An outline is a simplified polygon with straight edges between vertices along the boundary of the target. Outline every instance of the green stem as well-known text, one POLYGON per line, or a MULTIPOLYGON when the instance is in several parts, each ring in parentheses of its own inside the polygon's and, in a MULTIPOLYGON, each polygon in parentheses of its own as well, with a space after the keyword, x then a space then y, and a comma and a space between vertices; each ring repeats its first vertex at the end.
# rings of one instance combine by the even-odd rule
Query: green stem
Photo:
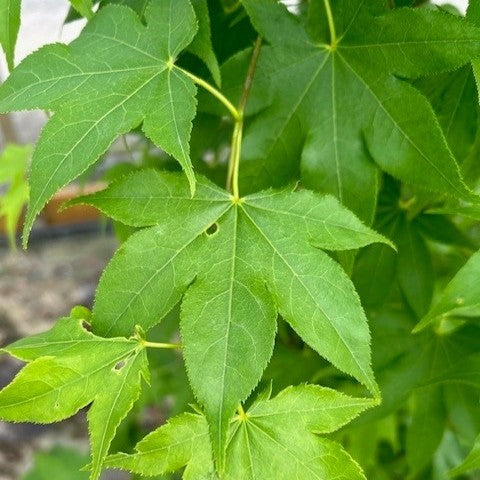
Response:
POLYGON ((235 201, 240 200, 239 183, 239 168, 243 136, 243 128, 244 124, 243 119, 245 110, 251 89, 262 45, 262 39, 259 37, 256 42, 253 51, 246 79, 245 80, 242 94, 237 111, 239 115, 236 121, 232 138, 231 153, 229 163, 227 181, 227 189, 232 192, 235 201))
POLYGON ((239 404, 238 408, 237 406, 237 411, 239 418, 243 421, 247 420, 248 417, 241 404, 239 404))
POLYGON ((243 133, 243 120, 238 120, 235 124, 232 137, 230 157, 228 166, 227 189, 231 191, 235 200, 239 200, 239 184, 238 180, 239 174, 239 166, 243 133))
POLYGON ((335 25, 331 7, 330 2, 330 0, 324 0, 324 3, 327 16, 330 33, 331 47, 335 46, 337 43, 337 39, 335 25))
POLYGON ((235 107, 223 94, 210 84, 201 78, 193 74, 188 71, 181 68, 181 67, 176 66, 173 68, 176 68, 193 80, 196 84, 200 86, 206 90, 219 100, 227 109, 231 114, 235 121, 237 121, 240 119, 240 115, 239 111, 235 107))
POLYGON ((182 345, 180 344, 166 343, 160 343, 144 341, 142 343, 144 347, 148 348, 161 349, 181 349, 182 345))

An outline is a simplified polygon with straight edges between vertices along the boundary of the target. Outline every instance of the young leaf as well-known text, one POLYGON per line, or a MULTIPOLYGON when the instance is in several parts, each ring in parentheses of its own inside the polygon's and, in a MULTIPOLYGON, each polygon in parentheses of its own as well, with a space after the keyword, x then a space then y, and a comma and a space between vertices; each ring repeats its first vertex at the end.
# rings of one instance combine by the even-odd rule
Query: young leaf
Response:
POLYGON ((378 188, 377 171, 369 153, 383 170, 406 182, 456 197, 470 199, 474 196, 465 186, 430 105, 419 92, 400 78, 413 78, 461 66, 480 53, 480 31, 459 18, 429 9, 408 9, 388 10, 382 1, 341 0, 333 2, 313 1, 324 19, 328 18, 325 5, 331 10, 330 32, 326 33, 322 27, 326 22, 322 21, 315 35, 309 34, 301 21, 275 0, 243 0, 254 26, 273 47, 267 52, 271 60, 268 69, 275 93, 273 105, 258 117, 247 132, 244 148, 245 165, 242 169, 246 188, 256 187, 261 179, 282 184, 298 171, 297 159, 302 156, 301 169, 305 185, 337 195, 344 204, 367 222, 372 221, 378 188), (260 168, 269 173, 266 177, 257 175, 260 168))
POLYGON ((0 198, 0 219, 4 219, 11 248, 15 248, 15 241, 17 229, 22 212, 29 198, 29 189, 25 177, 26 171, 31 154, 31 146, 26 146, 8 145, 0 157, 0 184, 7 183, 8 185, 6 192, 0 198))
POLYGON ((185 413, 169 420, 166 424, 150 434, 135 446, 135 453, 130 455, 121 453, 109 456, 105 462, 105 467, 121 469, 144 476, 152 476, 168 474, 186 466, 183 478, 195 480, 201 476, 213 473, 214 469, 207 422, 204 416, 196 414, 185 413), (194 469, 197 476, 192 475, 194 469))
POLYGON ((256 402, 244 416, 239 416, 233 426, 227 453, 227 464, 224 478, 230 480, 241 478, 248 480, 267 478, 285 479, 296 478, 303 480, 312 479, 325 480, 333 478, 355 480, 365 478, 360 468, 343 449, 339 444, 318 436, 313 433, 328 433, 336 430, 350 421, 368 406, 368 402, 350 398, 321 387, 308 385, 288 388, 272 400, 264 399, 256 402))
MULTIPOLYGON (((260 396, 246 414, 236 417, 230 428, 229 443, 226 459, 226 468, 222 480, 274 478, 280 480, 294 478, 301 480, 314 479, 326 480, 333 478, 349 480, 364 479, 360 469, 339 445, 315 435, 335 431, 356 417, 359 413, 373 405, 370 400, 355 399, 322 387, 309 385, 288 388, 272 399, 267 396, 260 396)), ((203 475, 212 469, 211 454, 208 441, 208 426, 203 416, 185 414, 175 418, 139 443, 133 455, 119 454, 110 456, 106 461, 105 466, 122 469, 149 476, 167 473, 187 465, 183 478, 198 478, 187 476, 196 464, 200 464, 199 459, 203 459, 203 475)))
POLYGON ((476 252, 468 261, 465 265, 455 276, 440 295, 434 303, 431 309, 415 328, 415 332, 420 331, 439 319, 451 316, 469 317, 474 316, 479 316, 480 312, 479 295, 480 297, 480 284, 478 281, 478 273, 480 270, 480 252, 476 252))
POLYGON ((102 465, 119 424, 130 410, 140 394, 141 378, 148 378, 147 360, 145 351, 138 340, 121 338, 106 339, 95 336, 84 329, 80 318, 69 317, 62 319, 48 332, 20 340, 3 350, 22 360, 29 362, 11 384, 0 391, 0 418, 9 421, 44 423, 56 422, 72 416, 80 409, 93 402, 88 415, 92 454, 92 465, 91 480, 97 480, 100 476, 102 465))
POLYGON ((20 24, 20 20, 21 0, 0 0, 0 45, 3 49, 7 60, 8 68, 13 71, 14 65, 15 47, 20 24))
POLYGON ((102 8, 87 25, 78 39, 67 46, 57 44, 44 47, 30 56, 17 68, 0 88, 0 112, 41 108, 56 112, 43 131, 32 160, 30 204, 24 230, 25 243, 35 217, 49 198, 60 188, 81 174, 103 154, 118 135, 128 132, 142 123, 144 132, 151 140, 178 160, 187 174, 192 192, 194 188, 194 176, 189 154, 189 138, 196 107, 196 88, 190 78, 174 65, 176 58, 191 42, 198 30, 194 11, 188 0, 167 0, 159 2, 151 2, 145 14, 147 25, 143 25, 136 14, 128 8, 112 5, 102 8))
POLYGON ((126 223, 149 226, 157 219, 157 225, 133 235, 119 250, 103 275, 98 288, 92 323, 94 330, 105 335, 130 335, 136 323, 147 329, 159 322, 188 289, 182 307, 181 326, 186 364, 195 394, 204 407, 210 425, 215 457, 221 462, 229 420, 239 402, 246 399, 259 380, 273 349, 277 308, 305 342, 339 368, 358 379, 376 396, 378 392, 370 365, 369 333, 366 318, 350 280, 338 265, 320 249, 355 249, 376 241, 390 243, 385 238, 366 227, 332 197, 323 197, 308 191, 264 192, 236 201, 226 192, 200 178, 196 195, 190 200, 186 180, 174 174, 145 171, 126 177, 102 192, 77 200, 96 206, 108 215, 126 223))

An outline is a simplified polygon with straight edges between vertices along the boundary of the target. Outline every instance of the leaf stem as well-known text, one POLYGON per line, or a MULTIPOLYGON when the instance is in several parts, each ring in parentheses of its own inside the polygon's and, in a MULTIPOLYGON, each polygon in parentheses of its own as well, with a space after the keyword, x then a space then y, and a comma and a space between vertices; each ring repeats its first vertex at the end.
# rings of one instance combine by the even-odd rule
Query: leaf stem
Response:
POLYGON ((162 349, 181 349, 182 345, 181 344, 167 343, 158 343, 154 342, 142 341, 143 346, 147 348, 162 349))
POLYGON ((243 87, 242 95, 237 109, 239 116, 236 120, 232 138, 231 152, 228 169, 227 184, 227 190, 231 191, 234 197, 234 201, 238 201, 240 197, 239 186, 239 168, 243 136, 244 116, 245 110, 252 86, 259 57, 262 45, 262 39, 258 37, 254 47, 247 75, 243 87))
POLYGON ((247 420, 248 417, 247 414, 243 408, 243 407, 240 403, 238 407, 237 406, 237 411, 239 418, 243 421, 247 420))
POLYGON ((330 0, 324 0, 324 3, 327 16, 330 33, 331 47, 335 47, 337 43, 337 39, 335 25, 332 11, 330 3, 330 0))
POLYGON ((210 84, 201 78, 182 68, 175 65, 174 69, 176 68, 193 80, 196 84, 200 86, 206 90, 219 100, 227 109, 233 117, 235 121, 239 120, 241 116, 239 112, 235 106, 218 90, 210 84))

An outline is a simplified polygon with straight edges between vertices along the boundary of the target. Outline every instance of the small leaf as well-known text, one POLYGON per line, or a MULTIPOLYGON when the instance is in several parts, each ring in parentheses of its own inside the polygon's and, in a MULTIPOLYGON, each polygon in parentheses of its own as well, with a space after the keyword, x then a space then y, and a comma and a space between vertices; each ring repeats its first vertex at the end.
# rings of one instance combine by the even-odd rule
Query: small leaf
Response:
POLYGON ((421 331, 434 322, 450 316, 457 316, 464 317, 479 316, 480 310, 479 298, 480 294, 480 284, 478 281, 478 273, 480 270, 480 252, 476 252, 460 270, 446 287, 436 300, 430 310, 414 329, 415 332, 421 331))
MULTIPOLYGON (((197 474, 207 474, 213 472, 212 452, 210 446, 208 426, 204 416, 186 413, 171 419, 166 424, 150 434, 135 446, 136 453, 129 455, 121 453, 109 456, 105 463, 105 468, 115 468, 146 476, 162 475, 173 472, 185 466, 190 470, 195 469, 197 474)), ((188 478, 185 471, 184 478, 188 478)), ((192 480, 197 477, 192 476, 192 480)))
POLYGON ((5 53, 9 70, 13 70, 14 66, 15 47, 20 24, 21 0, 0 0, 0 45, 5 53))
POLYGON ((224 480, 234 480, 238 479, 253 480, 269 478, 284 480, 295 478, 302 480, 329 480, 333 478, 344 480, 360 480, 365 478, 360 468, 339 444, 318 436, 311 432, 322 432, 336 430, 351 420, 363 410, 368 407, 366 401, 359 401, 317 386, 300 386, 287 389, 271 400, 257 401, 246 414, 245 418, 238 417, 233 425, 231 437, 227 452, 227 463, 224 480))
MULTIPOLYGON (((226 469, 221 478, 226 480, 274 478, 278 480, 288 480, 292 478, 330 480, 334 478, 345 480, 365 479, 358 466, 338 444, 319 437, 313 433, 325 433, 337 430, 357 416, 361 412, 373 405, 372 401, 352 398, 322 387, 310 385, 287 388, 271 400, 263 396, 256 400, 244 417, 236 417, 230 427, 230 440, 226 456, 226 469)), ((105 465, 111 468, 119 468, 146 476, 161 475, 178 469, 187 465, 183 478, 193 480, 209 474, 213 469, 208 439, 208 427, 203 415, 184 414, 171 420, 167 424, 148 436, 137 445, 135 453, 131 455, 121 454, 109 456, 105 465), (192 475, 192 469, 202 469, 196 475, 192 475)))

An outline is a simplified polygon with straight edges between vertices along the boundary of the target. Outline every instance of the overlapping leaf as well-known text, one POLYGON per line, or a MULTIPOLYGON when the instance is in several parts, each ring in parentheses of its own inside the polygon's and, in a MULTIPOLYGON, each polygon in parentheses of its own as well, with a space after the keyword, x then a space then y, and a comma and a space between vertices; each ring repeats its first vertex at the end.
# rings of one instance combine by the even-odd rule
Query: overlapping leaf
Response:
MULTIPOLYGON (((329 389, 310 385, 287 388, 271 400, 268 392, 260 396, 245 415, 236 417, 230 428, 225 471, 220 478, 227 480, 245 479, 250 480, 273 478, 280 480, 295 478, 302 480, 312 479, 325 480, 335 478, 349 480, 365 478, 358 466, 339 445, 316 435, 333 432, 349 422, 365 409, 373 405, 371 401, 351 398, 329 389)), ((201 415, 185 414, 172 420, 139 443, 134 454, 119 454, 108 457, 106 466, 128 470, 143 475, 159 475, 176 470, 187 464, 183 479, 207 478, 207 474, 213 471, 210 446, 208 440, 208 424, 201 415), (193 469, 202 469, 193 475, 193 469)))
POLYGON ((25 242, 35 217, 49 198, 61 187, 81 174, 104 153, 118 135, 128 132, 143 122, 143 130, 148 137, 180 162, 194 191, 194 175, 189 156, 189 138, 196 107, 196 89, 191 79, 174 65, 176 58, 191 43, 197 32, 197 22, 193 8, 188 0, 166 0, 151 3, 145 13, 147 25, 142 24, 138 16, 128 8, 112 5, 103 8, 88 24, 78 39, 67 46, 58 44, 46 46, 23 61, 0 88, 0 112, 30 109, 45 109, 55 112, 43 131, 33 156, 31 174, 31 197, 25 228, 25 242))
POLYGON ((71 317, 60 319, 53 329, 46 333, 23 339, 4 349, 8 353, 28 363, 11 384, 0 391, 0 416, 2 420, 18 422, 51 423, 66 419, 93 402, 88 414, 92 453, 92 463, 91 480, 98 479, 111 442, 120 423, 130 410, 140 394, 142 377, 148 380, 148 371, 146 353, 138 339, 115 338, 107 339, 97 337, 85 330, 82 318, 76 313, 71 317))
POLYGON ((296 175, 300 167, 305 185, 336 195, 365 221, 372 221, 378 188, 377 169, 371 157, 385 171, 409 183, 445 194, 468 199, 473 197, 462 181, 454 158, 450 151, 430 105, 418 91, 397 77, 412 78, 458 67, 480 53, 480 31, 456 16, 426 9, 397 9, 389 11, 383 1, 343 0, 331 2, 332 20, 329 32, 325 2, 319 0, 311 1, 308 28, 275 0, 242 0, 256 28, 273 47, 264 54, 271 61, 264 65, 272 79, 275 96, 272 107, 259 116, 247 133, 243 154, 249 165, 242 167, 246 187, 257 186, 263 181, 281 183, 296 175), (297 159, 302 156, 301 167, 297 159))
POLYGON ((97 294, 92 325, 95 331, 103 335, 130 335, 136 323, 147 329, 158 323, 186 292, 182 305, 181 326, 186 364, 194 391, 205 410, 210 426, 215 456, 221 462, 228 424, 238 403, 246 399, 259 380, 272 352, 275 334, 277 309, 310 346, 340 369, 358 379, 374 394, 378 393, 371 368, 368 326, 358 298, 346 274, 321 248, 332 250, 355 249, 371 243, 388 241, 368 228, 330 196, 323 197, 308 191, 268 191, 234 201, 231 195, 203 179, 199 179, 196 196, 190 199, 186 179, 174 174, 143 171, 126 177, 102 192, 75 200, 96 206, 112 218, 133 226, 153 226, 134 235, 120 248, 101 279, 97 294))

